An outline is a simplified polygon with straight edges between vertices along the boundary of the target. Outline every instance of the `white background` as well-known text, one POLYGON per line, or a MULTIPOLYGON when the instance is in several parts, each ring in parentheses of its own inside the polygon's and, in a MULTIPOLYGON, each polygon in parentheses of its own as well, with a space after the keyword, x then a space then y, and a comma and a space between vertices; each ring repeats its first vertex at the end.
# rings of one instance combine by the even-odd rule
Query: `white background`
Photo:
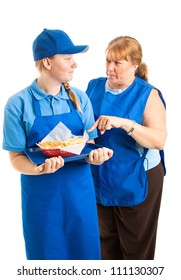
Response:
MULTIPOLYGON (((154 279, 175 280, 180 279, 179 272, 181 244, 180 238, 181 234, 180 217, 180 190, 181 184, 179 178, 180 167, 179 163, 180 151, 180 143, 179 139, 180 131, 179 101, 180 89, 180 64, 181 60, 180 25, 181 27, 179 0, 154 0, 150 1, 142 0, 107 0, 101 1, 71 0, 45 0, 29 1, 21 0, 11 1, 1 1, 0 8, 1 13, 0 22, 0 35, 1 39, 0 48, 0 67, 1 71, 0 94, 1 98, 0 107, 1 120, 0 125, 0 136, 2 141, 3 110, 8 97, 27 86, 35 79, 37 75, 32 56, 32 43, 34 39, 44 28, 61 29, 68 33, 75 44, 87 44, 91 47, 86 54, 79 54, 74 57, 78 63, 78 67, 75 72, 74 78, 71 84, 85 90, 89 80, 95 77, 105 76, 105 49, 108 42, 116 36, 129 35, 139 40, 143 49, 143 59, 149 68, 149 82, 161 90, 167 103, 167 117, 168 137, 165 149, 167 172, 165 179, 161 209, 158 230, 155 260, 150 262, 145 261, 139 262, 109 262, 105 261, 93 262, 31 262, 25 260, 24 243, 21 224, 21 208, 19 174, 12 168, 6 151, 0 150, 1 166, 0 185, 1 189, 0 202, 0 252, 1 264, 0 277, 10 279, 82 279, 82 277, 55 277, 27 276, 21 277, 16 275, 16 270, 23 265, 27 267, 41 266, 48 267, 67 266, 71 265, 102 268, 116 266, 135 265, 164 266, 165 270, 162 276, 148 276, 148 279, 154 279)), ((119 279, 121 276, 109 276, 105 274, 98 277, 84 276, 83 279, 119 279)), ((122 279, 147 279, 147 277, 129 276, 123 276, 122 279)))

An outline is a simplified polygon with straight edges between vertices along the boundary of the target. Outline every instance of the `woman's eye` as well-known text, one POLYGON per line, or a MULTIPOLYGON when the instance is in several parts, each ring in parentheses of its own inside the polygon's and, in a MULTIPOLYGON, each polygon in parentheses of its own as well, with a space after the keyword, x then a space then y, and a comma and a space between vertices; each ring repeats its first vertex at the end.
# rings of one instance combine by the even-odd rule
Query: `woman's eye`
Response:
POLYGON ((118 65, 123 64, 121 62, 117 61, 115 61, 115 64, 118 65))

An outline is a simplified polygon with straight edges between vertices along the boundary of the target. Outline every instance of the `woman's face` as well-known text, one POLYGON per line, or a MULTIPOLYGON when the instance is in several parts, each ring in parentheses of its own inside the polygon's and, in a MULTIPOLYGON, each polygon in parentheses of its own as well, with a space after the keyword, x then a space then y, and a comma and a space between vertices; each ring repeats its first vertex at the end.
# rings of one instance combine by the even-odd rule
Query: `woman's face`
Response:
POLYGON ((107 57, 106 62, 106 73, 108 80, 109 86, 113 89, 119 89, 127 87, 132 83, 135 78, 135 70, 137 67, 137 66, 132 64, 132 63, 125 60, 114 61, 110 60, 107 57))
POLYGON ((64 54, 56 54, 51 60, 50 58, 51 68, 49 72, 49 73, 53 79, 60 83, 67 82, 68 82, 73 79, 73 76, 74 70, 77 66, 77 65, 72 54, 71 55, 67 54, 63 55, 64 54))

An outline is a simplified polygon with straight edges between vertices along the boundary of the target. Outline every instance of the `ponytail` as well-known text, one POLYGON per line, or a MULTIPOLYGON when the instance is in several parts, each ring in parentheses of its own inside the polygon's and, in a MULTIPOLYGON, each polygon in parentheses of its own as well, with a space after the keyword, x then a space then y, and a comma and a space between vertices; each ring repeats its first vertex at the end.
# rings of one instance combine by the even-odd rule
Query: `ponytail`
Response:
POLYGON ((72 91, 70 86, 68 82, 64 83, 63 84, 68 94, 70 99, 73 103, 75 106, 77 110, 81 112, 82 111, 81 108, 80 103, 78 99, 74 93, 72 91))

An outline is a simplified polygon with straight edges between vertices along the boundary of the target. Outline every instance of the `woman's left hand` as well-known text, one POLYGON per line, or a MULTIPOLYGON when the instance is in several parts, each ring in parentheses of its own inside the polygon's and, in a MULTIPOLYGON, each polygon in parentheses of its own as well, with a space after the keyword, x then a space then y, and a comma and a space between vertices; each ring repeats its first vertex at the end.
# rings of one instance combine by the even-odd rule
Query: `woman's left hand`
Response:
POLYGON ((108 148, 102 147, 104 148, 100 148, 92 150, 89 155, 86 159, 87 162, 91 164, 98 165, 99 165, 110 159, 113 155, 113 150, 112 150, 108 148))

